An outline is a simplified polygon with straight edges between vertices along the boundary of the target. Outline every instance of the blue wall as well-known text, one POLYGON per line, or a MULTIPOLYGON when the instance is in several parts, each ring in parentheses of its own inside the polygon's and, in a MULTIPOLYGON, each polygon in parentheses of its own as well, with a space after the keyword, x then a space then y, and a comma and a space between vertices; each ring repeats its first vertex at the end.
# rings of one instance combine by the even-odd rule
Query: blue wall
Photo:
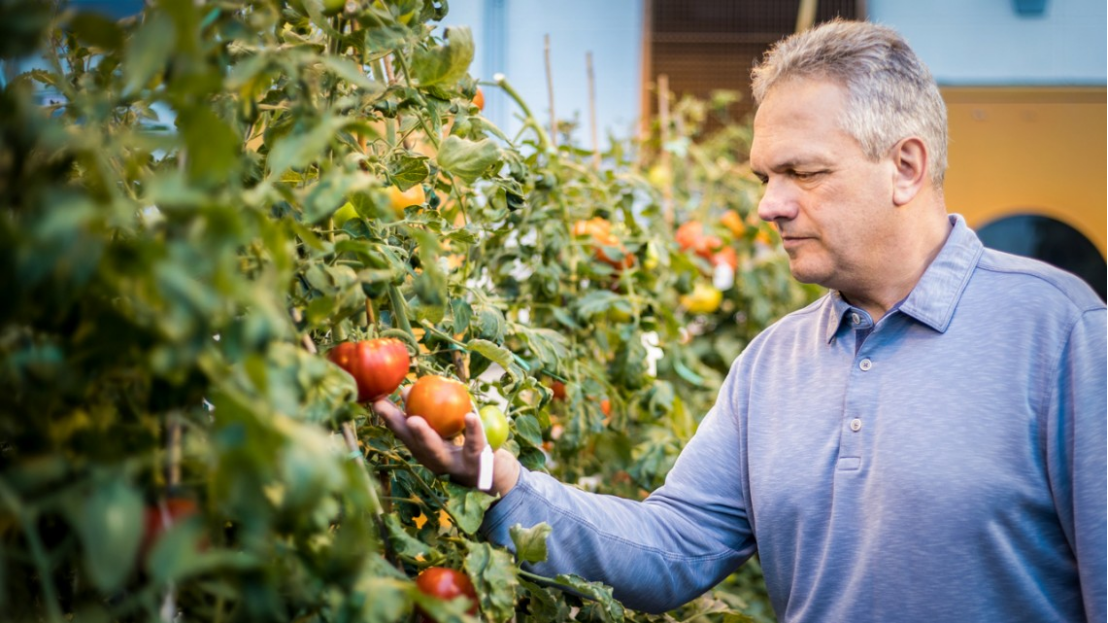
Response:
POLYGON ((870 21, 886 24, 900 31, 929 66, 941 85, 1105 85, 1108 74, 1106 55, 1108 44, 1108 3, 1103 0, 1048 0, 1042 16, 1028 17, 1018 15, 1011 0, 867 0, 870 21))
MULTIPOLYGON (((502 72, 546 128, 549 124, 549 104, 544 59, 544 35, 549 34, 551 41, 551 60, 556 114, 560 120, 573 120, 575 115, 580 126, 574 135, 574 143, 590 148, 586 52, 592 52, 596 85, 596 102, 601 148, 606 147, 608 130, 620 138, 629 136, 638 120, 641 76, 642 0, 560 0, 556 2, 541 2, 534 0, 454 0, 444 25, 464 25, 472 27, 477 50, 471 73, 482 81, 491 81, 494 74, 502 72)), ((517 107, 495 87, 483 87, 486 97, 486 116, 512 137, 521 129, 517 107)))

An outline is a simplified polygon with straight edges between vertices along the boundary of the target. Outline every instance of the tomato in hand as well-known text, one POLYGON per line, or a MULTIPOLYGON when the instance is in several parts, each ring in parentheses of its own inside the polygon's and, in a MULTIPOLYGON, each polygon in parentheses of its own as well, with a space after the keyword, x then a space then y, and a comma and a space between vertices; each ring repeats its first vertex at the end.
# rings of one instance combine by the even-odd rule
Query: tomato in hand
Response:
POLYGON ((467 386, 459 381, 443 377, 429 375, 420 378, 413 384, 408 394, 406 404, 406 416, 421 416, 442 438, 449 438, 462 432, 465 427, 464 418, 473 408, 467 386))
POLYGON ((430 567, 421 572, 414 581, 419 591, 426 595, 448 601, 464 596, 470 600, 473 606, 467 612, 471 615, 478 615, 478 601, 476 591, 471 581, 465 573, 450 568, 438 567, 430 567))
POLYGON ((507 417, 501 409, 494 405, 488 405, 479 409, 479 415, 483 426, 486 439, 490 447, 494 450, 499 449, 507 439, 509 432, 509 423, 507 417))
POLYGON ((389 395, 397 389, 407 374, 411 363, 409 352, 405 344, 400 340, 393 338, 381 338, 364 341, 342 343, 329 350, 327 358, 353 376, 358 386, 358 402, 364 403, 373 401, 389 395))

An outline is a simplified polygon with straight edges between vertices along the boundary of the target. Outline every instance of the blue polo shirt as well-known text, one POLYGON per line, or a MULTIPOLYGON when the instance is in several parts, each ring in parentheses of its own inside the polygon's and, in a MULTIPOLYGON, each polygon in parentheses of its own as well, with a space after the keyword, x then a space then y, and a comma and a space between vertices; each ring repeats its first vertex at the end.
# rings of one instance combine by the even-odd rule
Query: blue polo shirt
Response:
POLYGON ((1108 381, 1105 305, 1078 278, 1035 261, 985 249, 960 216, 950 216, 953 227, 944 247, 907 298, 877 322, 834 292, 766 329, 734 363, 715 403, 661 487, 641 503, 583 492, 541 473, 522 471, 518 484, 486 514, 483 530, 491 540, 510 546, 509 527, 550 523, 549 560, 533 568, 541 574, 573 573, 614 586, 616 597, 633 608, 656 612, 671 609, 707 591, 757 551, 775 611, 783 622, 1105 621, 1108 381))

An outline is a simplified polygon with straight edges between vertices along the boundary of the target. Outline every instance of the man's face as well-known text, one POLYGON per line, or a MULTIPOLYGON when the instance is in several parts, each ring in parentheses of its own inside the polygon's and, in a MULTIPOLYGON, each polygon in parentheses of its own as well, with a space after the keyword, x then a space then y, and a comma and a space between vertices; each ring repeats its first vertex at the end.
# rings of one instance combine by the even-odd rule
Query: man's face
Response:
POLYGON ((766 187, 758 209, 759 216, 777 227, 790 261, 790 272, 801 282, 817 284, 848 293, 862 290, 879 281, 882 266, 896 250, 895 222, 897 214, 891 198, 896 170, 890 157, 875 162, 867 158, 857 140, 838 126, 847 97, 845 89, 827 80, 795 79, 773 86, 756 113, 750 165, 766 187))

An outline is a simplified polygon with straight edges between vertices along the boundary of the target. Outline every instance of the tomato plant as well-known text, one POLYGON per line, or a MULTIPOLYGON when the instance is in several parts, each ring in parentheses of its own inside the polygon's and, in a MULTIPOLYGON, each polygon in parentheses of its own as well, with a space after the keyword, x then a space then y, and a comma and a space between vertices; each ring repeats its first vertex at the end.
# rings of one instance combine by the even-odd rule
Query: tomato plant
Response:
MULTIPOLYGON (((0 607, 12 620, 133 619, 406 621, 419 600, 416 577, 430 566, 466 570, 483 621, 659 620, 738 616, 739 603, 761 604, 749 570, 708 596, 662 618, 625 610, 607 588, 576 577, 536 578, 523 565, 547 555, 542 525, 518 533, 517 556, 480 538, 478 527, 492 498, 434 476, 419 464, 365 406, 413 378, 408 403, 431 402, 428 419, 450 412, 452 436, 472 404, 507 404, 505 427, 486 424, 490 442, 564 481, 637 500, 659 484, 712 401, 730 362, 757 331, 813 294, 788 280, 787 262, 753 212, 760 186, 743 165, 750 127, 723 120, 712 134, 703 130, 711 105, 693 100, 676 101, 670 126, 592 154, 563 122, 557 146, 507 79, 471 76, 474 40, 466 27, 440 28, 448 3, 393 0, 375 2, 155 0, 138 18, 116 22, 78 6, 64 13, 32 0, 0 2, 0 21, 13 27, 3 61, 40 53, 43 64, 0 88, 0 161, 19 165, 0 168, 0 279, 7 301, 0 309, 0 471, 3 482, 0 541, 0 607), (196 499, 195 513, 143 546, 146 500, 196 499), (481 114, 484 90, 498 89, 526 119, 524 135, 510 138, 481 114), (680 302, 715 277, 713 261, 734 269, 713 310, 680 302), (678 240, 674 224, 696 222, 709 240, 705 255, 678 240), (34 82, 57 94, 41 105, 34 82)), ((431 616, 466 616, 444 603, 431 616)))

